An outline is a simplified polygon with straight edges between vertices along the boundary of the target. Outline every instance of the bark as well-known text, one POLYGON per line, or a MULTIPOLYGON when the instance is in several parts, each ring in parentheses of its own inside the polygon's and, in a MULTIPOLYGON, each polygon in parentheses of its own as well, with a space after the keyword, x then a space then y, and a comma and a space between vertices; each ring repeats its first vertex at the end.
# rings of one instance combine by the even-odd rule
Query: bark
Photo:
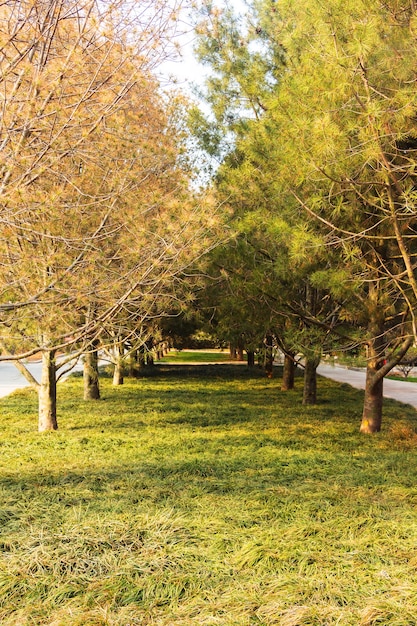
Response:
POLYGON ((244 339, 244 335, 243 334, 238 337, 236 345, 236 356, 237 360, 241 362, 245 360, 244 353, 244 347, 245 343, 244 339))
POLYGON ((273 363, 274 359, 273 350, 273 338, 270 334, 265 337, 265 371, 268 378, 273 378, 273 363))
POLYGON ((320 361, 320 359, 313 357, 307 357, 305 361, 304 379, 303 398, 303 405, 312 405, 316 404, 317 400, 317 371, 316 371, 320 361))
POLYGON ((98 355, 97 350, 93 350, 84 355, 84 361, 83 373, 84 385, 84 400, 96 400, 100 398, 98 363, 98 355))
POLYGON ((253 351, 247 351, 247 361, 248 367, 253 367, 255 364, 255 352, 253 351))
POLYGON ((283 376, 281 388, 282 391, 286 391, 294 389, 295 376, 295 372, 296 366, 294 360, 294 353, 285 354, 284 359, 283 376))
POLYGON ((366 377, 365 392, 361 425, 360 432, 366 434, 372 434, 380 432, 382 424, 383 398, 383 382, 384 378, 401 360, 405 355, 412 343, 411 337, 405 339, 397 353, 389 359, 384 360, 381 355, 381 334, 368 343, 369 350, 366 377))
POLYGON ((368 362, 367 366, 366 375, 365 393, 362 418, 360 432, 368 434, 376 433, 381 430, 382 418, 383 396, 383 377, 378 376, 378 369, 374 362, 368 362))
POLYGON ((124 347, 122 342, 118 342, 115 346, 115 359, 113 379, 113 385, 115 386, 122 385, 124 382, 123 369, 123 365, 124 347))
POLYGON ((146 365, 151 367, 154 366, 154 357, 155 353, 154 352, 154 338, 152 337, 151 336, 145 344, 146 360, 146 365))
POLYGON ((140 364, 139 358, 139 354, 138 350, 133 350, 130 356, 129 365, 129 376, 133 378, 138 378, 139 374, 140 364))
POLYGON ((58 429, 56 409, 56 401, 57 397, 56 392, 56 372, 55 351, 47 351, 42 353, 42 368, 41 381, 38 389, 39 419, 38 428, 40 433, 58 429))
POLYGON ((144 348, 143 347, 139 349, 138 355, 138 359, 137 361, 138 365, 138 369, 145 367, 146 363, 146 356, 144 348))

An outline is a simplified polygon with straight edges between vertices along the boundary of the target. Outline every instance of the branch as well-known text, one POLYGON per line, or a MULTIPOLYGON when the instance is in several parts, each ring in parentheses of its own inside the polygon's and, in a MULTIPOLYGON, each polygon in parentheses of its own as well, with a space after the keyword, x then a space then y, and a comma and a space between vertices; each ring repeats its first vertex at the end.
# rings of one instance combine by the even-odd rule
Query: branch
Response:
MULTIPOLYGON (((40 385, 25 365, 10 354, 7 349, 2 340, 0 340, 0 347, 5 353, 11 357, 9 360, 13 360, 16 367, 20 372, 26 379, 35 390, 38 391, 40 387, 40 385)), ((6 359, 1 359, 4 360, 6 359)))
POLYGON ((373 381, 374 383, 379 381, 385 377, 402 359, 405 355, 410 347, 412 346, 414 338, 415 337, 411 336, 405 339, 400 349, 397 353, 387 360, 387 362, 374 374, 373 381))

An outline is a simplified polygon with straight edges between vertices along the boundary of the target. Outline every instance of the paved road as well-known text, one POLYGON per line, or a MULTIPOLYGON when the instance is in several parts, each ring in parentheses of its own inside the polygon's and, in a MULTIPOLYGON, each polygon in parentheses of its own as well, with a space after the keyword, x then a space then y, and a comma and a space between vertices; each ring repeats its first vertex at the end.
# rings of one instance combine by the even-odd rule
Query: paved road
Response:
MULTIPOLYGON (((0 398, 8 395, 15 390, 30 386, 28 382, 24 377, 17 369, 13 363, 4 361, 5 362, 0 362, 0 398)), ((25 363, 26 366, 35 378, 40 382, 41 366, 41 361, 34 361, 36 362, 25 363)), ((82 364, 80 362, 74 367, 74 371, 81 368, 82 364)))
MULTIPOLYGON (((317 371, 321 375, 332 379, 339 382, 345 382, 356 388, 361 389, 365 388, 365 370, 356 370, 323 364, 320 365, 317 371)), ((384 397, 391 398, 413 406, 417 409, 417 383, 406 382, 384 379, 384 397)))

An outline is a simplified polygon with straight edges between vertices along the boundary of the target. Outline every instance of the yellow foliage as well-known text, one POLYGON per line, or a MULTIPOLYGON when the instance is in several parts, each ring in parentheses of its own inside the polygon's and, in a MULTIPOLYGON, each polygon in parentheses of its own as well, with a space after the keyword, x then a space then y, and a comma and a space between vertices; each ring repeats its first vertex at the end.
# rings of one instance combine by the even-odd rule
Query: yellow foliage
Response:
POLYGON ((201 252, 198 245, 204 246, 207 225, 195 203, 191 202, 187 179, 178 164, 182 138, 171 120, 175 104, 166 105, 159 93, 159 88, 148 67, 154 55, 149 50, 162 35, 167 6, 165 1, 151 6, 161 13, 148 14, 145 7, 128 15, 128 2, 97 3, 93 0, 81 4, 75 0, 46 3, 40 0, 23 0, 19 3, 3 3, 0 9, 0 42, 3 58, 0 70, 1 115, 0 210, 0 242, 3 252, 3 271, 0 280, 0 309, 5 299, 25 305, 15 311, 2 331, 5 338, 13 326, 28 330, 34 343, 43 335, 54 336, 58 343, 82 328, 86 307, 93 303, 100 329, 128 301, 139 301, 164 283, 201 252), (143 34, 137 40, 131 38, 130 26, 143 34), (152 33, 152 23, 158 32, 152 33))

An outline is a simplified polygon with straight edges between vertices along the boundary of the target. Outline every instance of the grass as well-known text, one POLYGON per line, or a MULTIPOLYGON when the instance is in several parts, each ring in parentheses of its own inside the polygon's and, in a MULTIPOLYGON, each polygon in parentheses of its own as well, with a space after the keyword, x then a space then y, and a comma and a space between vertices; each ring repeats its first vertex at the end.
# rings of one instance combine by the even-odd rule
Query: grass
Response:
POLYGON ((226 351, 189 351, 185 350, 181 351, 177 350, 171 350, 168 354, 161 359, 160 363, 168 362, 173 363, 216 363, 230 361, 231 359, 230 354, 226 351))
POLYGON ((412 377, 410 376, 406 377, 399 375, 388 375, 387 378, 393 380, 398 380, 402 382, 406 382, 415 383, 417 382, 417 378, 416 377, 412 377))
POLYGON ((358 435, 362 393, 321 378, 319 406, 301 408, 301 381, 294 392, 280 393, 278 381, 238 366, 213 366, 154 368, 154 375, 113 388, 109 379, 103 379, 103 401, 83 403, 80 379, 71 379, 59 386, 59 432, 43 435, 36 434, 36 397, 26 389, 0 401, 3 433, 0 442, 0 625, 5 626, 193 626, 304 626, 409 626, 417 624, 417 522, 416 413, 412 408, 387 400, 383 433, 372 438, 358 435))
POLYGON ((351 367, 366 368, 367 364, 366 358, 363 356, 355 356, 348 353, 341 353, 336 357, 330 357, 327 362, 330 364, 338 362, 338 364, 343 365, 347 367, 351 367))

